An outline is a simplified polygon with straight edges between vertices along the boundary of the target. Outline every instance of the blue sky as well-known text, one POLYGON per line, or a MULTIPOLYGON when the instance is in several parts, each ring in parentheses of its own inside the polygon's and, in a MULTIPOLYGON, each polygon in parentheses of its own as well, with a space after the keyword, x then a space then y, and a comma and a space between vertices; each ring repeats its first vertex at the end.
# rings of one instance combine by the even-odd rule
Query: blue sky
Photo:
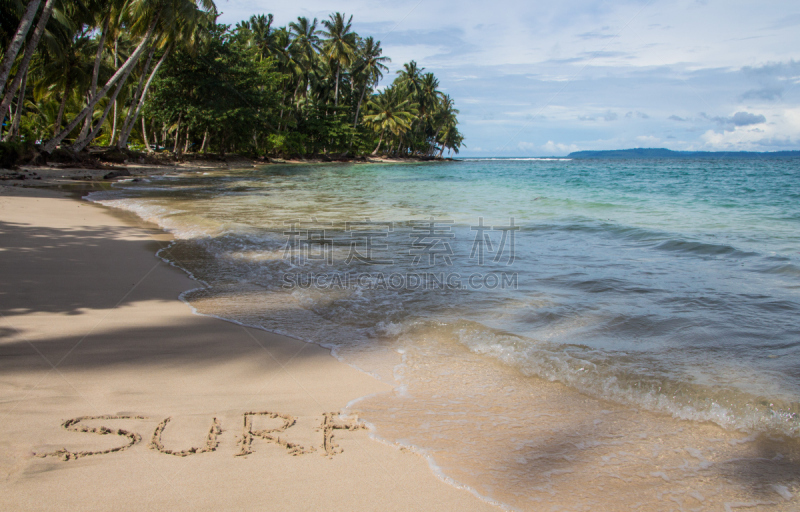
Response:
POLYGON ((354 15, 354 28, 361 36, 372 35, 381 41, 386 55, 392 58, 390 80, 403 63, 413 59, 440 78, 441 89, 455 98, 467 146, 461 156, 530 156, 563 155, 576 150, 665 147, 676 150, 736 150, 767 151, 800 149, 800 3, 787 0, 643 0, 534 2, 519 0, 498 0, 480 3, 449 0, 366 0, 272 2, 263 0, 218 0, 221 22, 232 24, 253 14, 273 13, 279 26, 301 16, 324 18, 334 10, 354 15))

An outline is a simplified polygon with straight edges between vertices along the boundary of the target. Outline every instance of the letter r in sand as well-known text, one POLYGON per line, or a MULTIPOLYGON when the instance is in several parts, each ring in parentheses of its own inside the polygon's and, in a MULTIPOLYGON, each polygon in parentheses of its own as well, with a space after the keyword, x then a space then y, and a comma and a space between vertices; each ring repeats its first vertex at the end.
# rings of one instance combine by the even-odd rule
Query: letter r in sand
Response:
POLYGON ((282 446, 288 450, 289 454, 295 456, 316 451, 313 447, 308 450, 298 444, 292 443, 280 438, 279 434, 284 432, 296 423, 296 418, 291 416, 278 413, 268 412, 248 412, 243 414, 243 431, 240 443, 241 448, 237 456, 244 456, 253 453, 252 443, 255 438, 260 438, 265 440, 282 446), (283 424, 279 428, 257 430, 253 430, 253 418, 258 416, 282 420, 283 424))

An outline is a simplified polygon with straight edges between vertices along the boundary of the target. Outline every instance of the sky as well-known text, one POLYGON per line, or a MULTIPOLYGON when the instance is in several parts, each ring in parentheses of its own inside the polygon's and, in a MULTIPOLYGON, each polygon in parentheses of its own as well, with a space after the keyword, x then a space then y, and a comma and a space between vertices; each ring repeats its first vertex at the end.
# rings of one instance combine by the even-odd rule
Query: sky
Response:
POLYGON ((495 0, 488 2, 445 0, 363 0, 274 2, 263 0, 216 0, 222 23, 233 24, 254 14, 272 13, 279 27, 301 16, 323 19, 336 10, 353 16, 353 29, 363 37, 371 35, 382 42, 384 54, 392 59, 385 82, 391 81, 403 63, 413 60, 439 78, 442 91, 454 97, 465 144, 460 156, 474 157, 535 156, 561 156, 573 151, 634 148, 639 147, 710 151, 759 151, 800 150, 800 3, 792 0, 617 0, 613 1, 567 0, 546 2, 525 0, 495 0))

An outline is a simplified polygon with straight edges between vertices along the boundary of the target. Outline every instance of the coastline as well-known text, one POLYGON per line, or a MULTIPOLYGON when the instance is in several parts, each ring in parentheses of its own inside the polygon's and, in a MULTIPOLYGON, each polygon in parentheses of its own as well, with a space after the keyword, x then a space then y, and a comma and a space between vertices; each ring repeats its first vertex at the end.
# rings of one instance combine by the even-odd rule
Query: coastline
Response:
POLYGON ((109 152, 84 155, 82 160, 46 163, 42 162, 32 163, 23 163, 11 169, 0 169, 0 182, 10 186, 45 187, 90 182, 110 183, 119 179, 144 179, 150 176, 160 176, 168 174, 215 171, 232 169, 261 168, 277 165, 383 164, 403 164, 456 162, 451 158, 427 157, 409 157, 397 158, 368 156, 355 158, 345 157, 286 158, 268 158, 254 159, 232 154, 226 157, 212 156, 188 155, 179 159, 160 159, 147 154, 109 152))
POLYGON ((335 359, 327 349, 290 338, 191 313, 177 297, 198 284, 153 254, 168 244, 169 236, 129 215, 67 197, 62 192, 0 186, 3 244, 0 256, 4 287, 0 300, 2 319, 0 402, 0 442, 4 508, 17 509, 119 510, 135 500, 141 509, 205 509, 263 505, 273 509, 396 510, 421 509, 498 510, 479 499, 436 478, 423 457, 371 439, 356 419, 326 415, 361 397, 389 391, 390 387, 335 359))

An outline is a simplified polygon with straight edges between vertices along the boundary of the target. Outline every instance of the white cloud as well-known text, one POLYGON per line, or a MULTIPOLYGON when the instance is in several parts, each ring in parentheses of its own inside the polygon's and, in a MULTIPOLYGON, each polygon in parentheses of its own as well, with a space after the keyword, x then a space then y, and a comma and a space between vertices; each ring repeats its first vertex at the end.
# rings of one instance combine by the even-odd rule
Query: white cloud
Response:
POLYGON ((574 144, 555 143, 552 141, 548 141, 547 143, 541 146, 541 148, 546 154, 555 156, 559 156, 568 154, 579 150, 578 146, 574 144))
POLYGON ((793 149, 800 144, 800 107, 783 111, 775 112, 768 116, 772 120, 768 123, 758 123, 737 126, 733 129, 717 130, 708 130, 701 135, 700 139, 706 148, 712 150, 730 150, 735 151, 742 150, 763 151, 767 148, 772 150, 779 149, 793 149))

